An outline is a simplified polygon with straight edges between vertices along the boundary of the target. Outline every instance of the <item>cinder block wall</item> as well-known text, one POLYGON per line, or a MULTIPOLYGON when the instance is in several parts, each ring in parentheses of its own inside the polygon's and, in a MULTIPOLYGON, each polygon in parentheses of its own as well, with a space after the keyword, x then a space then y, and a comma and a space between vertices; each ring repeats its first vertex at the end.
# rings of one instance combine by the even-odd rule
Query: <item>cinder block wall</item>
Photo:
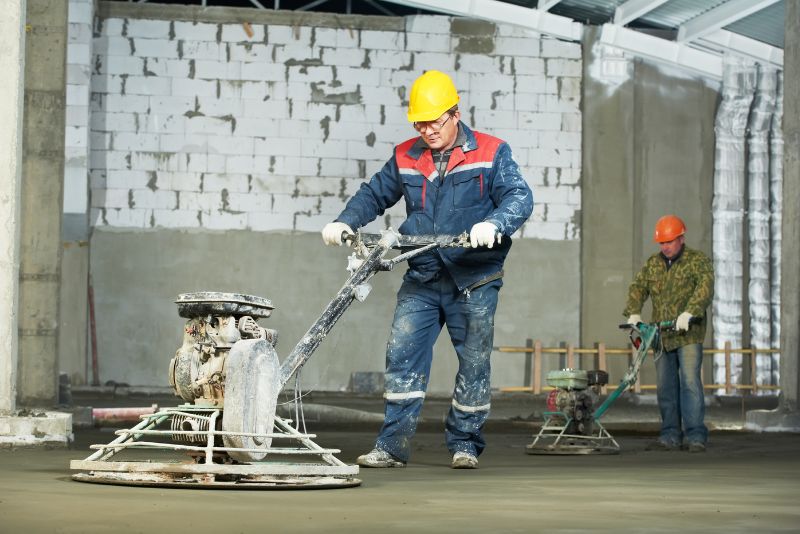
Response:
MULTIPOLYGON (((345 249, 324 249, 317 232, 341 210, 349 196, 391 156, 393 145, 414 135, 405 117, 407 87, 426 68, 450 72, 460 90, 464 120, 473 127, 506 138, 534 191, 536 206, 533 218, 520 231, 507 265, 506 285, 498 311, 495 344, 524 344, 525 337, 577 342, 579 329, 579 218, 581 199, 581 47, 510 27, 440 16, 374 17, 100 2, 93 41, 90 116, 91 268, 95 289, 101 379, 140 385, 165 385, 167 360, 179 345, 182 323, 171 302, 179 292, 207 289, 247 292, 271 298, 278 308, 268 325, 281 331, 280 355, 287 353, 343 282, 345 249)), ((309 388, 344 389, 353 370, 381 371, 394 298, 402 272, 377 275, 371 299, 349 310, 303 372, 309 388)), ((430 391, 450 392, 456 363, 445 332, 436 348, 430 391)), ((494 357, 494 386, 523 385, 523 356, 501 355, 494 357)), ((402 204, 371 225, 371 230, 400 225, 403 215, 402 204)))
MULTIPOLYGON (((451 73, 460 91, 465 122, 508 140, 530 184, 536 188, 536 214, 520 236, 559 240, 579 237, 574 216, 580 205, 581 127, 580 111, 581 45, 542 38, 513 28, 436 16, 393 18, 349 17, 338 27, 304 25, 299 15, 265 18, 264 23, 198 22, 110 17, 100 19, 96 29, 91 90, 91 141, 92 219, 95 227, 138 228, 184 228, 317 231, 340 211, 345 200, 388 159, 395 144, 414 135, 405 117, 408 85, 427 68, 451 73)), ((401 206, 375 227, 397 226, 404 213, 401 206)), ((160 13, 150 10, 142 15, 155 16, 160 13)))

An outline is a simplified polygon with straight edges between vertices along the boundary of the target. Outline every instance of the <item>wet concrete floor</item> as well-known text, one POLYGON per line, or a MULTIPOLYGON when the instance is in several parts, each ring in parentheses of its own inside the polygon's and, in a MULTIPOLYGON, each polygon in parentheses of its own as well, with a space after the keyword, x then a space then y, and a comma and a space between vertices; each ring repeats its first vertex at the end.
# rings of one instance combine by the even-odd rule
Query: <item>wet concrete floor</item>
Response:
MULTIPOLYGON (((578 532, 588 530, 635 532, 799 532, 800 526, 800 434, 755 434, 736 432, 713 432, 707 453, 645 451, 649 435, 616 435, 624 451, 620 455, 567 457, 525 455, 523 449, 532 440, 528 431, 487 433, 488 447, 475 471, 451 469, 441 433, 418 433, 412 462, 404 469, 361 469, 361 487, 334 490, 270 491, 201 490, 127 487, 80 483, 70 480, 69 460, 86 458, 89 443, 108 443, 114 435, 94 429, 78 431, 73 449, 30 449, 0 450, 0 533, 267 532, 578 532)), ((328 429, 318 431, 318 444, 342 449, 340 459, 350 462, 372 445, 373 433, 328 429)))

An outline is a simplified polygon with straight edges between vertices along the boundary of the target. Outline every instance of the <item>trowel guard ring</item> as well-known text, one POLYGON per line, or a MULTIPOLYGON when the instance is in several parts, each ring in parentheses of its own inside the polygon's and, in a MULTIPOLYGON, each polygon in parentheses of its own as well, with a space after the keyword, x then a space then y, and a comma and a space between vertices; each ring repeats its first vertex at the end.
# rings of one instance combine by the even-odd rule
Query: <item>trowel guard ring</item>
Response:
POLYGON ((180 294, 176 300, 179 316, 187 319, 212 315, 250 316, 254 318, 265 318, 270 316, 274 306, 269 299, 256 296, 234 293, 207 291, 180 294))

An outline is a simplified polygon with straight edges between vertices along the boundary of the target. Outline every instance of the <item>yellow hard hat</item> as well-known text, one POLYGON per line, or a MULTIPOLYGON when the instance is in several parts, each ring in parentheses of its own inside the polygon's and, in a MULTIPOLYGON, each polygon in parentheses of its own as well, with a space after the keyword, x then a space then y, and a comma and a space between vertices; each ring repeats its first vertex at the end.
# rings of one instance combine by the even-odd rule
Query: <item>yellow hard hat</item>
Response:
POLYGON ((459 96, 451 79, 447 74, 431 69, 416 79, 411 88, 407 118, 411 122, 423 122, 436 120, 459 102, 459 96))

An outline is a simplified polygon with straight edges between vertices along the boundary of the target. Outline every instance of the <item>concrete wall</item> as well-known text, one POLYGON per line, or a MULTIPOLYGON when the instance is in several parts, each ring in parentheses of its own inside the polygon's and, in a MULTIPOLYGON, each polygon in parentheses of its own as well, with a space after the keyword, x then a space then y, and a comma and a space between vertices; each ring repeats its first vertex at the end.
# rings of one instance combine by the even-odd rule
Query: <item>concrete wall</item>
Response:
MULTIPOLYGON (((110 380, 136 385, 167 385, 167 365, 182 340, 184 320, 178 317, 173 301, 179 293, 202 290, 236 291, 270 298, 277 310, 260 324, 279 330, 278 353, 285 357, 345 281, 347 248, 325 247, 316 233, 271 233, 244 231, 206 232, 195 230, 163 230, 140 231, 96 229, 91 242, 91 269, 94 281, 101 383, 110 380)), ((505 283, 496 317, 496 344, 523 345, 525 337, 538 337, 551 344, 562 340, 577 342, 578 306, 578 244, 525 239, 515 242, 507 263, 505 283)), ((303 371, 304 387, 325 390, 345 389, 352 371, 382 371, 389 328, 403 269, 389 273, 378 273, 372 280, 374 289, 365 303, 354 302, 303 371)), ((451 392, 457 362, 446 332, 442 334, 436 347, 429 391, 451 392)), ((493 361, 493 385, 498 386, 522 386, 525 360, 521 355, 495 354, 493 361)))
MULTIPOLYGON (((377 18, 312 16, 300 20, 290 13, 100 3, 94 61, 91 153, 93 225, 91 269, 95 284, 101 380, 164 386, 167 362, 177 347, 182 325, 171 302, 179 292, 208 289, 248 292, 270 298, 279 306, 269 324, 281 332, 279 354, 286 354, 344 280, 344 250, 323 248, 316 231, 336 214, 355 186, 383 163, 391 143, 406 136, 402 89, 418 71, 429 66, 451 71, 462 88, 467 122, 508 138, 534 189, 538 208, 512 249, 498 313, 496 344, 522 345, 526 337, 541 338, 547 346, 562 341, 625 346, 625 337, 616 329, 631 277, 654 250, 650 239, 653 222, 665 212, 680 213, 690 226, 689 244, 710 253, 710 211, 713 158, 713 119, 718 97, 715 83, 599 51, 588 38, 582 68, 577 47, 510 29, 440 17, 377 18), (394 87, 377 105, 363 102, 375 65, 391 67, 377 79, 394 87), (270 61, 283 62, 276 80, 242 80, 242 72, 267 72, 270 61), (427 55, 412 48, 419 32, 443 49, 427 55), (233 115, 237 101, 270 116, 233 115), (336 84, 308 78, 332 65, 336 84), (284 104, 253 108, 253 97, 284 104), (289 158, 257 150, 281 150, 303 155, 289 158), (250 22, 255 42, 250 42, 242 22, 250 22), (489 79, 477 71, 498 69, 489 79), (212 66, 203 55, 218 53, 212 66), (191 88, 195 95, 171 95, 191 88), (287 173, 287 163, 300 167, 287 173)), ((382 274, 374 280, 376 289, 365 304, 355 304, 310 362, 304 374, 308 387, 343 389, 353 370, 382 370, 384 347, 400 273, 382 274)), ((456 362, 444 333, 437 346, 431 391, 449 391, 456 362)), ((494 355, 494 386, 522 385, 523 356, 494 355)), ((396 211, 375 226, 397 224, 396 211)), ((612 368, 613 380, 627 365, 621 362, 612 368)), ((646 368, 643 381, 652 382, 652 371, 646 368)))
MULTIPOLYGON (((625 337, 616 327, 626 319, 622 315, 630 282, 647 258, 658 250, 652 240, 653 225, 660 216, 671 212, 681 216, 687 224, 687 244, 711 256, 711 208, 715 146, 714 119, 719 97, 717 83, 653 64, 608 53, 595 43, 593 29, 584 43, 584 137, 581 275, 581 338, 584 345, 600 340, 616 346, 624 346, 625 337)), ((654 383, 654 369, 649 365, 642 374, 643 383, 654 383)), ((628 362, 619 362, 611 371, 618 377, 628 362)), ((711 377, 711 362, 709 357, 704 368, 705 376, 711 377)), ((649 304, 642 316, 649 317, 649 304)))
MULTIPOLYGON (((90 156, 92 225, 90 268, 95 291, 100 379, 139 385, 167 385, 167 364, 181 339, 182 323, 172 302, 178 293, 199 290, 239 291, 271 298, 278 308, 266 324, 280 331, 279 353, 285 356, 345 280, 345 249, 325 249, 317 232, 338 214, 350 194, 389 158, 393 144, 414 135, 405 118, 407 86, 425 69, 436 68, 451 72, 460 91, 465 122, 508 140, 537 198, 534 216, 516 237, 497 314, 496 344, 522 345, 527 337, 541 338, 546 344, 578 340, 579 235, 581 119, 580 106, 581 45, 562 42, 513 28, 447 17, 391 18, 112 3, 100 3, 93 47, 90 118, 90 156)), ((381 371, 401 270, 378 276, 368 302, 354 304, 304 370, 305 388, 345 389, 352 371, 381 371)), ((457 362, 445 333, 436 348, 430 391, 450 392, 457 362)), ((524 356, 497 354, 494 363, 494 386, 523 385, 524 356)), ((370 227, 399 226, 404 211, 401 205, 370 227)), ((79 382, 77 358, 68 371, 79 382)))

